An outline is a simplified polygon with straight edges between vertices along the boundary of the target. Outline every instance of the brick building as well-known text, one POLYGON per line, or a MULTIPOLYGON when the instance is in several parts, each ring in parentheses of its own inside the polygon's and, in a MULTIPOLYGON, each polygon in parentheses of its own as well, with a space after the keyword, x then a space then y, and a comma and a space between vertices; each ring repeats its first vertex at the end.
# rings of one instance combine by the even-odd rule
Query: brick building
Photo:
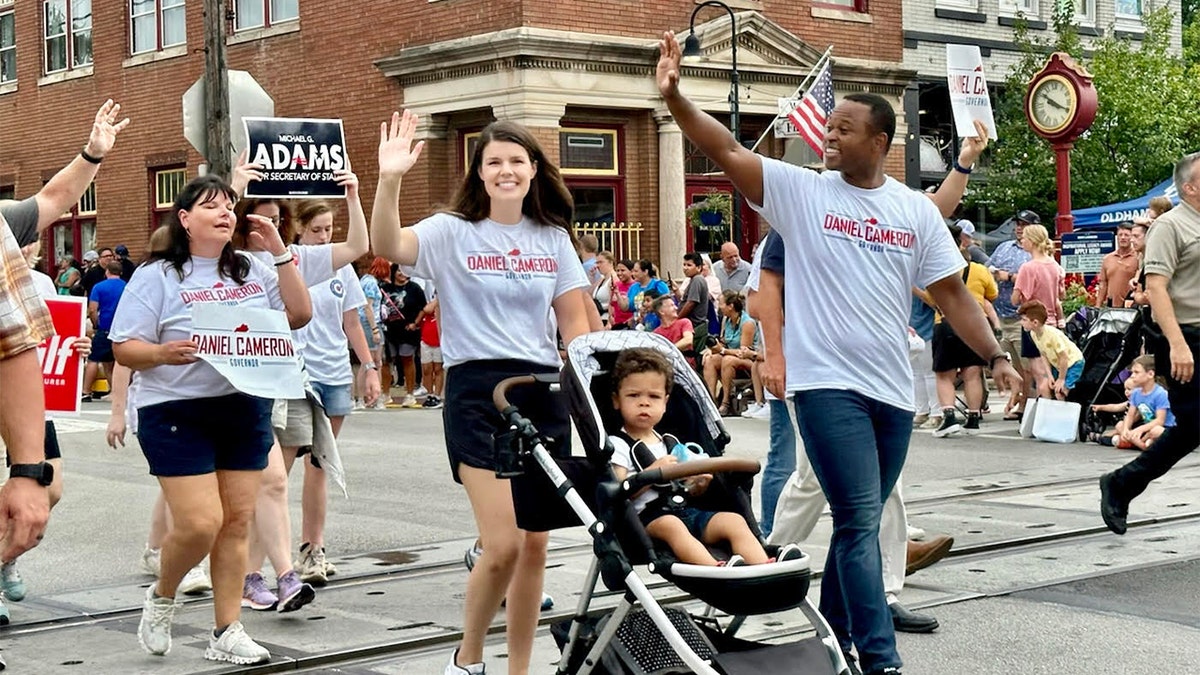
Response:
MULTIPOLYGON (((697 0, 394 0, 385 6, 359 0, 229 0, 228 67, 248 71, 273 96, 277 116, 343 118, 349 154, 362 180, 367 208, 373 195, 377 126, 392 110, 407 106, 422 115, 426 154, 404 183, 401 211, 406 224, 419 219, 449 198, 478 131, 493 118, 507 118, 530 126, 560 164, 577 201, 577 217, 587 229, 597 223, 640 223, 641 227, 601 226, 602 239, 621 253, 665 260, 672 269, 686 248, 712 249, 728 236, 729 222, 715 232, 689 226, 684 207, 711 191, 729 191, 729 186, 685 141, 659 98, 652 77, 661 30, 685 31, 697 0)), ((204 161, 182 137, 181 95, 204 71, 202 0, 0 0, 0 198, 30 195, 83 145, 96 107, 108 96, 118 100, 133 121, 104 165, 94 187, 49 238, 48 259, 100 246, 127 243, 136 258, 178 189, 204 161)), ((774 119, 777 98, 792 94, 828 45, 834 48, 834 84, 837 95, 866 90, 886 95, 898 107, 914 73, 902 67, 901 0, 829 0, 819 3, 784 0, 726 0, 736 12, 736 32, 722 9, 705 8, 696 19, 705 61, 685 67, 684 91, 703 107, 727 121, 731 43, 737 38, 742 140, 752 144, 774 119)), ((760 151, 802 163, 815 159, 801 141, 776 139, 769 132, 760 151)), ((754 213, 744 207, 741 244, 747 252, 761 230, 754 213)), ((896 176, 904 171, 903 125, 887 168, 896 176)))

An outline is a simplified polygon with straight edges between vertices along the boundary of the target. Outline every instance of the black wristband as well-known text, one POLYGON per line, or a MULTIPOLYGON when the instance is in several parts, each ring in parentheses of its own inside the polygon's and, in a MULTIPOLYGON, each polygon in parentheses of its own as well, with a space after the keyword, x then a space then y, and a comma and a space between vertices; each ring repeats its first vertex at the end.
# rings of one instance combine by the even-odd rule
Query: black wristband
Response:
POLYGON ((85 149, 80 151, 80 155, 82 159, 89 163, 97 165, 101 164, 103 157, 95 157, 91 155, 85 149))
POLYGON ((967 168, 960 165, 956 159, 953 164, 953 170, 963 174, 968 175, 972 174, 973 169, 967 168))

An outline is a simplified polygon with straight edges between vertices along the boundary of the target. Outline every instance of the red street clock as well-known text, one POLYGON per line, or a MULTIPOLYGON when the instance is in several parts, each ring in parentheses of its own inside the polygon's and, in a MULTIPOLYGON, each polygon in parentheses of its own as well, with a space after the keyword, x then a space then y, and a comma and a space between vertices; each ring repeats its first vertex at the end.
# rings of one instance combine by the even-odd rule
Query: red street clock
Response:
POLYGON ((1091 126, 1097 113, 1097 96, 1090 73, 1066 53, 1056 52, 1050 56, 1046 64, 1029 82, 1024 106, 1027 119, 1034 132, 1051 142, 1055 152, 1057 173, 1058 210, 1055 232, 1059 235, 1073 231, 1073 218, 1071 214, 1069 153, 1075 140, 1091 126))

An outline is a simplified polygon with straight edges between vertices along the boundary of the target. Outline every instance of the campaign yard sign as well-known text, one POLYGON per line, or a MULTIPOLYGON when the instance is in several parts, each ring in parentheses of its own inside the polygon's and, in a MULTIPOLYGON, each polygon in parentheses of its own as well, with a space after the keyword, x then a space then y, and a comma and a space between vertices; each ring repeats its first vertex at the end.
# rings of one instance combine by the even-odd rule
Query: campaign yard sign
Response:
POLYGON ((198 345, 197 356, 212 366, 238 390, 252 396, 275 399, 300 399, 305 397, 299 356, 294 347, 291 331, 285 313, 278 310, 232 306, 215 303, 197 303, 192 306, 193 340, 198 345))
POLYGON ((995 142, 998 137, 980 50, 977 45, 946 44, 947 78, 955 126, 959 137, 976 137, 973 120, 980 120, 985 125, 991 142, 995 142))
POLYGON ((244 196, 255 198, 345 198, 345 189, 334 181, 334 171, 347 168, 346 150, 342 120, 331 119, 243 117, 243 123, 246 131, 249 161, 263 166, 263 181, 251 181, 244 196))
POLYGON ((1115 250, 1115 234, 1110 231, 1098 231, 1096 232, 1082 232, 1064 233, 1061 237, 1061 258, 1062 266, 1065 272, 1089 275, 1098 274, 1102 266, 1103 258, 1109 253, 1115 250))
POLYGON ((85 334, 86 300, 81 297, 64 296, 45 301, 50 313, 56 334, 48 338, 38 346, 37 351, 42 370, 45 399, 45 410, 50 413, 79 413, 81 409, 81 395, 84 373, 83 361, 74 350, 74 342, 85 334))

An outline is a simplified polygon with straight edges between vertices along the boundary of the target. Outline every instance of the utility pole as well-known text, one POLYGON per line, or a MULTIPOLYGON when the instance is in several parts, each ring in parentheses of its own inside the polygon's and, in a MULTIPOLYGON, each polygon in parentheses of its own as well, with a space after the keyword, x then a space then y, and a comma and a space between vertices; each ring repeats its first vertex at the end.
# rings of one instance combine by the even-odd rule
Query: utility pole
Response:
POLYGON ((206 140, 208 168, 209 173, 229 179, 232 166, 230 127, 229 92, 226 57, 226 0, 204 0, 205 56, 205 107, 208 116, 206 140))

